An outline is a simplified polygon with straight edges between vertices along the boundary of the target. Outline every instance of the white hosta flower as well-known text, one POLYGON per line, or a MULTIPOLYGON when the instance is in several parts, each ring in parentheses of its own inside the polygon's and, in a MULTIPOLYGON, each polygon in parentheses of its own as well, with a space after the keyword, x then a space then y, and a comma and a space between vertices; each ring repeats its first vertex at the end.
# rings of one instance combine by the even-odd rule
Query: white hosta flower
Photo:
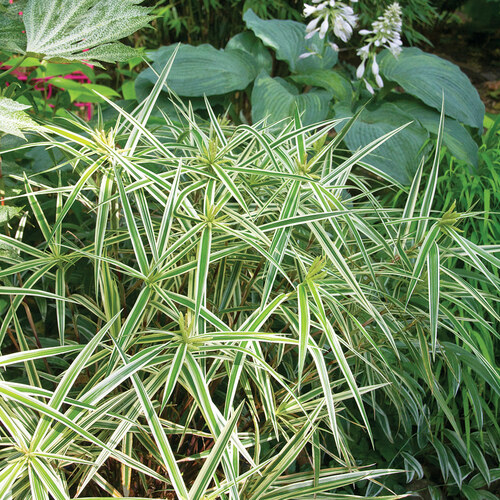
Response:
POLYGON ((368 45, 363 46, 357 51, 357 55, 361 57, 363 61, 364 60, 367 59, 370 53, 370 45, 366 44, 368 45))
POLYGON ((353 30, 357 22, 357 17, 352 8, 350 7, 345 7, 339 10, 343 13, 337 16, 333 19, 333 30, 335 35, 343 41, 347 42, 350 38, 352 36, 353 30))
POLYGON ((375 76, 375 80, 380 89, 381 88, 384 86, 384 83, 380 75, 378 74, 376 75, 375 76))
POLYGON ((364 74, 365 70, 365 60, 363 59, 361 63, 358 67, 356 73, 357 78, 360 79, 361 79, 364 74))
POLYGON ((372 30, 368 30, 364 29, 359 31, 359 34, 368 38, 365 41, 369 43, 363 48, 366 53, 366 47, 371 48, 372 46, 379 47, 384 47, 391 51, 396 57, 401 52, 402 40, 401 41, 402 19, 402 12, 398 2, 395 2, 387 8, 382 16, 372 23, 372 30))
POLYGON ((308 17, 312 15, 317 11, 317 7, 311 5, 305 4, 303 13, 304 17, 308 17))
POLYGON ((319 35, 322 40, 325 36, 329 28, 328 17, 325 17, 325 18, 321 24, 319 31, 319 35))
MULTIPOLYGON (((376 83, 379 87, 383 87, 383 81, 379 73, 379 67, 376 58, 377 49, 380 47, 385 47, 396 57, 401 53, 402 39, 401 41, 402 18, 402 12, 398 2, 394 2, 385 10, 384 14, 372 23, 372 30, 360 29, 359 34, 365 37, 365 44, 361 48, 357 50, 357 54, 361 59, 361 64, 358 66, 356 74, 358 78, 362 78, 366 70, 370 65, 366 63, 371 59, 371 72, 375 79, 376 83)), ((365 85, 372 94, 373 89, 364 78, 365 85)))
POLYGON ((308 25, 306 27, 306 31, 307 33, 306 38, 310 37, 309 33, 317 31, 316 29, 318 24, 321 19, 322 18, 318 17, 309 22, 308 25))
POLYGON ((398 40, 389 42, 389 46, 388 48, 395 57, 396 57, 401 53, 402 49, 402 43, 401 39, 398 40))
MULTIPOLYGON (((358 18, 351 7, 345 2, 334 0, 323 1, 319 0, 312 0, 313 4, 305 4, 303 14, 306 17, 314 17, 306 27, 306 39, 311 38, 315 33, 319 34, 320 38, 324 39, 329 29, 333 29, 334 35, 346 43, 351 37, 358 18)), ((338 48, 334 43, 332 47, 338 48)))
POLYGON ((366 87, 369 92, 373 95, 375 93, 373 88, 365 78, 364 80, 363 80, 366 87))
POLYGON ((299 59, 305 59, 314 55, 319 55, 315 52, 307 52, 299 55, 299 59))

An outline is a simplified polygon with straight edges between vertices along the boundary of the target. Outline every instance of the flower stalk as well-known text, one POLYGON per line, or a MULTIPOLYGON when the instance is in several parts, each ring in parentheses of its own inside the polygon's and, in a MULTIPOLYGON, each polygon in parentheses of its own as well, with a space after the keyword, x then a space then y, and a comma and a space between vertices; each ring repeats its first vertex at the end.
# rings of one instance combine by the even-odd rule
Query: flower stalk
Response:
MULTIPOLYGON (((388 6, 382 15, 372 23, 372 30, 362 29, 358 32, 363 38, 363 44, 356 52, 361 60, 356 72, 357 78, 363 81, 368 91, 374 95, 374 90, 367 78, 367 74, 371 74, 379 88, 383 87, 384 83, 380 74, 377 59, 377 52, 382 48, 386 48, 396 57, 400 54, 402 43, 401 37, 402 25, 402 9, 397 1, 388 6)), ((345 2, 334 0, 312 0, 312 4, 305 4, 303 13, 304 17, 313 17, 306 27, 306 40, 317 34, 323 40, 331 30, 335 37, 346 43, 351 37, 358 21, 358 17, 351 6, 345 2)), ((314 51, 300 55, 301 59, 315 54, 314 51)), ((329 42, 333 49, 338 50, 338 45, 333 42, 329 42)), ((351 0, 350 4, 355 3, 359 0, 351 0)))
POLYGON ((361 59, 361 63, 357 69, 356 76, 364 81, 367 88, 373 95, 373 89, 364 76, 369 66, 371 68, 371 72, 379 88, 383 87, 384 83, 379 73, 379 68, 376 57, 377 51, 381 48, 386 48, 396 57, 401 53, 402 39, 401 41, 402 19, 402 13, 401 8, 397 1, 387 7, 382 16, 372 23, 372 30, 361 29, 358 33, 364 37, 364 44, 361 48, 357 50, 357 54, 361 59))

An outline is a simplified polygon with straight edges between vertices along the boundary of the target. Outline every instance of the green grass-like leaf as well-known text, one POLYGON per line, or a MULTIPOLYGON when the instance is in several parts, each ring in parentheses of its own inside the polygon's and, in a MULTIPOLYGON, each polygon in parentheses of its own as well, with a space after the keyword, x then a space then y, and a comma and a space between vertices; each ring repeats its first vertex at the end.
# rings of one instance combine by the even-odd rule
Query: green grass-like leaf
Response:
POLYGON ((61 148, 78 173, 61 173, 51 186, 25 176, 25 216, 18 231, 0 236, 3 245, 0 296, 4 301, 0 366, 8 367, 0 383, 0 487, 10 488, 18 498, 90 498, 94 495, 172 495, 185 499, 358 498, 399 498, 387 490, 374 491, 378 482, 403 488, 405 476, 395 474, 394 467, 406 467, 409 479, 426 473, 425 458, 444 471, 443 479, 471 488, 467 470, 476 470, 485 481, 493 480, 489 440, 497 430, 498 377, 494 351, 497 319, 498 245, 483 245, 460 231, 466 217, 438 206, 440 152, 436 153, 429 178, 423 162, 400 210, 381 198, 371 179, 360 174, 356 166, 394 131, 348 157, 341 149, 343 132, 332 139, 328 135, 336 121, 304 127, 299 114, 279 134, 266 127, 228 125, 208 106, 208 122, 201 121, 189 107, 178 106, 178 121, 166 116, 149 120, 168 73, 166 68, 149 98, 130 113, 110 103, 120 116, 108 130, 94 130, 79 121, 74 127, 47 125, 54 135, 44 136, 47 147, 61 148), (389 451, 406 442, 390 467, 375 469, 363 444, 382 440, 389 451), (428 457, 410 451, 415 440, 428 457))

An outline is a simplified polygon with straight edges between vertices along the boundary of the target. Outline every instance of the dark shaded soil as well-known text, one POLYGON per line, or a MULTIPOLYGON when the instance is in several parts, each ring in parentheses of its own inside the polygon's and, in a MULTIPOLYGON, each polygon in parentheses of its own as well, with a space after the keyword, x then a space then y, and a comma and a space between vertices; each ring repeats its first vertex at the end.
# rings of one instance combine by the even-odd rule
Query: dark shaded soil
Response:
POLYGON ((458 65, 465 74, 469 77, 479 93, 486 107, 486 113, 500 114, 500 29, 494 30, 477 31, 470 28, 467 24, 448 23, 444 25, 437 25, 433 31, 427 35, 435 47, 422 47, 427 51, 433 53, 458 65))

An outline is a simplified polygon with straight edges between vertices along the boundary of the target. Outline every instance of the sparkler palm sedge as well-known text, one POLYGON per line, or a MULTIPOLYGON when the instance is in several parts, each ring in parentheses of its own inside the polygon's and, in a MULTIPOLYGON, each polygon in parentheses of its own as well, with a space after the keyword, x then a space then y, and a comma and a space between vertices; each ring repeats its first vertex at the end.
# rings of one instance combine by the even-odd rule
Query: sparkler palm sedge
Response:
POLYGON ((1 442, 0 491, 13 490, 15 499, 64 499, 97 491, 102 495, 144 494, 149 486, 176 491, 177 498, 311 499, 321 492, 340 491, 359 480, 379 478, 394 471, 356 469, 349 448, 347 421, 357 421, 372 436, 370 415, 387 396, 404 416, 415 409, 412 383, 387 361, 394 356, 418 366, 450 425, 458 430, 456 419, 447 405, 438 377, 448 366, 447 348, 440 336, 453 337, 453 347, 474 353, 474 360, 495 384, 494 371, 462 326, 466 320, 449 315, 454 303, 466 300, 482 328, 492 330, 480 311, 496 316, 487 293, 471 287, 447 262, 466 261, 496 287, 500 285, 491 268, 499 266, 490 249, 475 246, 458 233, 461 215, 432 213, 439 152, 419 209, 420 170, 403 211, 381 207, 361 177, 352 173, 352 167, 397 131, 380 138, 350 157, 339 160, 338 147, 349 126, 332 141, 324 142, 335 121, 303 127, 298 113, 277 137, 261 126, 223 126, 208 107, 210 123, 202 126, 189 109, 177 108, 186 127, 166 119, 152 131, 146 123, 169 71, 167 66, 148 99, 131 116, 111 103, 121 115, 114 129, 101 134, 81 122, 71 124, 81 132, 48 125, 45 146, 62 149, 78 174, 73 184, 51 188, 25 178, 30 218, 39 233, 39 244, 27 245, 22 237, 0 236, 3 245, 14 251, 3 255, 2 294, 12 298, 1 328, 3 353, 0 366, 17 366, 23 376, 14 381, 4 374, 0 384, 1 442), (23 299, 36 321, 43 321, 29 297, 35 297, 42 309, 55 310, 58 346, 34 350, 32 325, 20 308, 23 299), (87 213, 88 226, 76 234, 71 215, 76 208, 87 213), (303 471, 285 475, 300 457, 307 458, 303 471), (82 286, 82 270, 94 268, 93 280, 82 286), (48 368, 36 362, 44 356, 48 368))

